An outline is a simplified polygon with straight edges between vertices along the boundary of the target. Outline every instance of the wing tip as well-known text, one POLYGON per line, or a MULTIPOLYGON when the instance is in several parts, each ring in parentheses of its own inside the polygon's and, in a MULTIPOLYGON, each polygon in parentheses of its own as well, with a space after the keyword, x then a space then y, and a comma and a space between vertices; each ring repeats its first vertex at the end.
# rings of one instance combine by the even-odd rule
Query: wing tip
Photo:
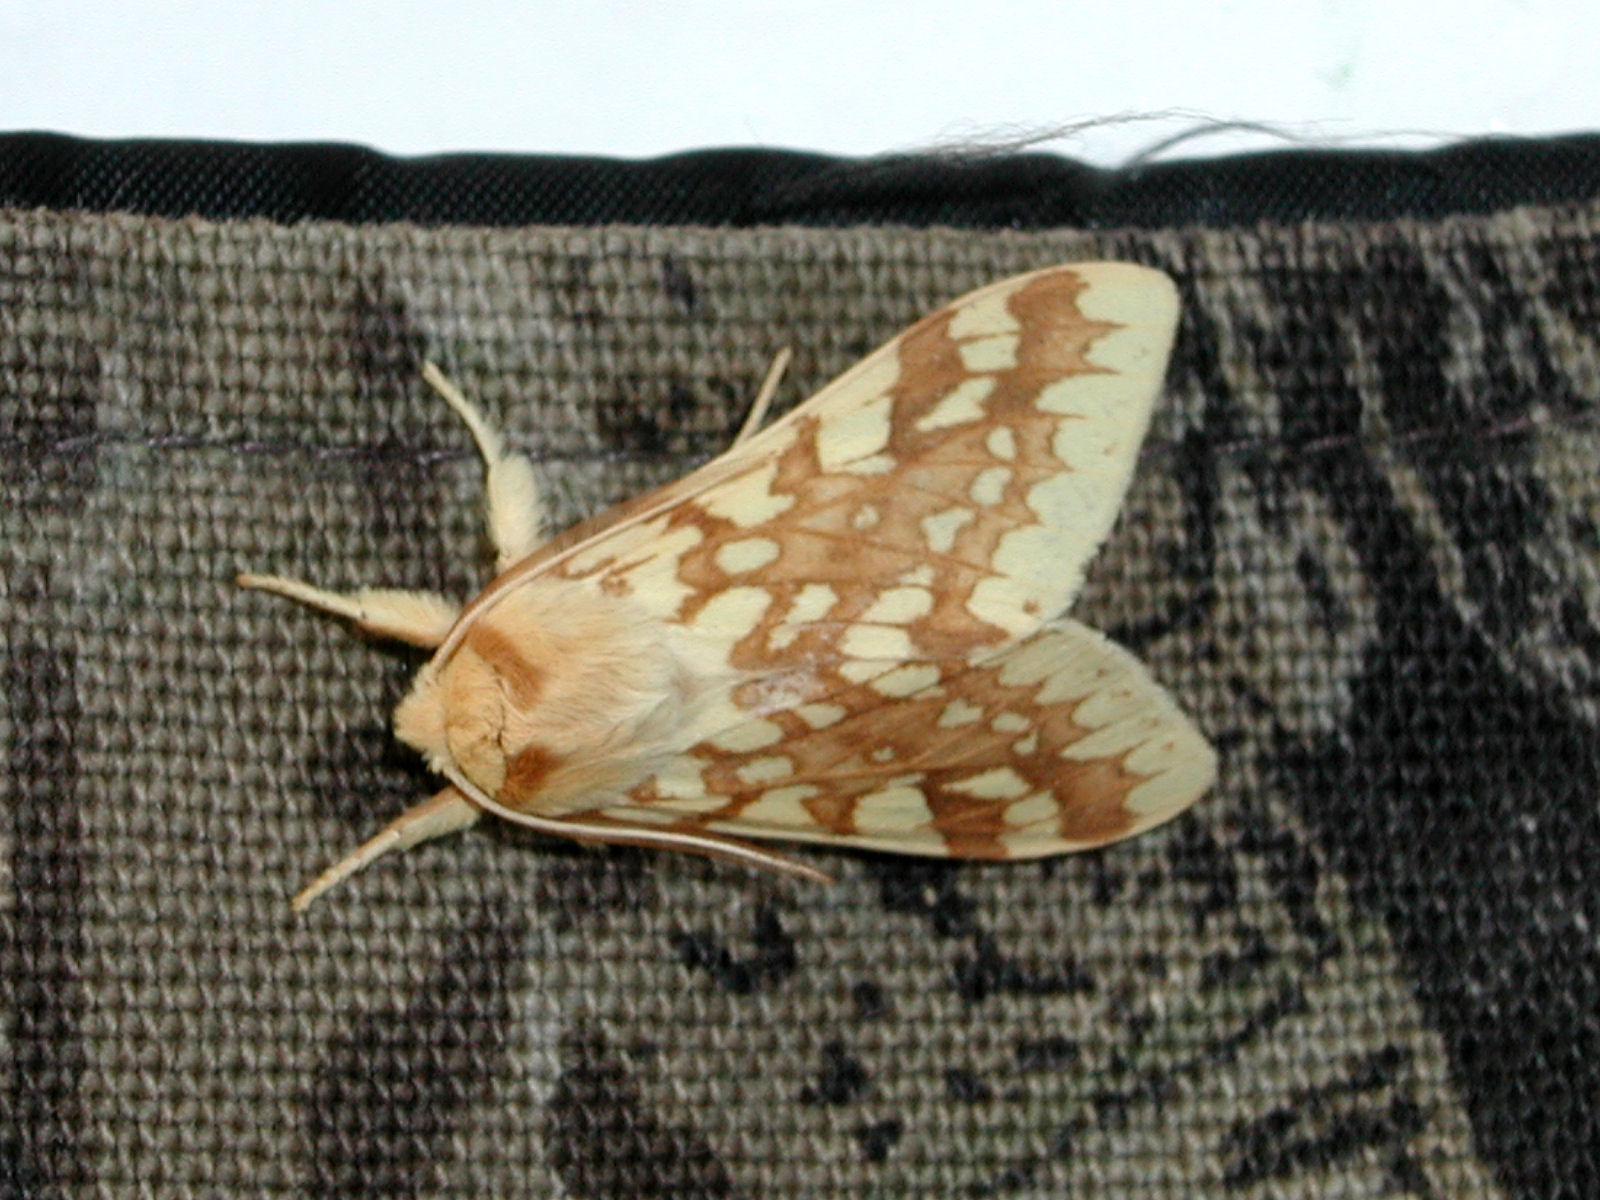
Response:
POLYGON ((1169 345, 1176 331, 1180 310, 1180 297, 1176 283, 1167 273, 1157 268, 1129 262, 1099 262, 1068 267, 1087 285, 1079 300, 1079 307, 1086 316, 1125 325, 1160 331, 1169 345))

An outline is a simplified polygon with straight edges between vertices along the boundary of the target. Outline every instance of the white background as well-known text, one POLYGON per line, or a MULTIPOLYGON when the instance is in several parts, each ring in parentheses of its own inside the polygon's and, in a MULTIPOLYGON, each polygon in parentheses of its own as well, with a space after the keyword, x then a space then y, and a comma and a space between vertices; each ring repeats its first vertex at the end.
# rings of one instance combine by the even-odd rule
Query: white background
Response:
POLYGON ((1168 158, 1273 145, 1416 145, 1487 133, 1535 134, 1600 128, 1600 4, 1502 0, 1210 0, 956 4, 933 0, 746 0, 423 4, 405 0, 280 0, 276 4, 0 0, 0 130, 44 130, 84 135, 350 141, 401 154, 472 150, 646 156, 704 147, 758 145, 856 155, 1033 138, 1091 118, 1167 114, 1099 125, 1047 143, 1052 150, 1102 163, 1122 162, 1203 119, 1271 123, 1272 136, 1212 133, 1167 152, 1168 158))

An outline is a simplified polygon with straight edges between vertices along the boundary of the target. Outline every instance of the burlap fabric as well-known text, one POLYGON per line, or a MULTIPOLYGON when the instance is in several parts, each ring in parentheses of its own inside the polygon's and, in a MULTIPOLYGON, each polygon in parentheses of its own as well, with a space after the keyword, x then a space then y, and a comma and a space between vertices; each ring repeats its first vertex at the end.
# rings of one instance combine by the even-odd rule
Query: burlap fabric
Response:
POLYGON ((0 1171, 11 1196, 803 1197, 1594 1196, 1600 1065, 1600 699, 1600 271, 1594 208, 1408 224, 1036 235, 892 231, 466 230, 197 222, 15 211, 0 215, 0 1018, 0 1171), (230 582, 241 568, 471 595, 488 577, 479 465, 458 422, 419 381, 418 362, 435 357, 537 461, 559 524, 677 475, 726 444, 773 352, 795 347, 786 405, 930 308, 986 281, 1052 262, 1101 257, 1149 261, 1178 278, 1186 307, 1168 386, 1124 512, 1076 611, 1140 652, 1219 746, 1224 768, 1215 794, 1159 832, 1096 855, 1024 865, 952 865, 808 850, 840 882, 824 889, 671 856, 559 846, 491 824, 376 866, 297 918, 286 903, 298 885, 431 786, 386 725, 418 659, 230 582))

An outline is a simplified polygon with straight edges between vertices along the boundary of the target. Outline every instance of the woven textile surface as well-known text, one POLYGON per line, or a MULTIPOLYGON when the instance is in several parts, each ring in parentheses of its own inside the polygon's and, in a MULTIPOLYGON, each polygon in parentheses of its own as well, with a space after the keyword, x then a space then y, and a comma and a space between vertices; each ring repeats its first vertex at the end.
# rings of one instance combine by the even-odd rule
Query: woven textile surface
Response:
POLYGON ((1570 208, 1428 222, 1085 235, 891 231, 481 230, 203 222, 13 211, 0 217, 0 1180, 13 1196, 1160 1197, 1590 1196, 1600 1192, 1600 737, 1600 209, 1570 208), (287 896, 433 784, 387 728, 419 657, 353 637, 335 621, 231 584, 240 569, 285 572, 338 588, 387 583, 469 597, 488 579, 480 465, 459 422, 419 380, 420 361, 435 358, 538 465, 558 525, 681 474, 728 443, 773 352, 795 348, 783 408, 926 311, 973 287, 1038 265, 1107 256, 1155 264, 1179 281, 1185 308, 1168 384, 1124 511, 1074 612, 1137 651, 1220 748, 1222 781, 1195 809, 1147 837, 1080 857, 1015 865, 940 864, 808 849, 835 885, 796 884, 683 857, 559 845, 490 823, 377 864, 296 917, 287 896))

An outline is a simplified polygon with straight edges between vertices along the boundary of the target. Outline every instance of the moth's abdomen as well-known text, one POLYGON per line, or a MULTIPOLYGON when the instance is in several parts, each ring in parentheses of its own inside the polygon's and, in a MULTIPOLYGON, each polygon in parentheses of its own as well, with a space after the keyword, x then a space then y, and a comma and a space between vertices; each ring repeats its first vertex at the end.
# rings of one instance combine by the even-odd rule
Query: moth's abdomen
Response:
POLYGON ((640 619, 627 602, 580 582, 535 578, 510 591, 477 616, 449 657, 428 663, 396 713, 397 735, 423 752, 436 770, 451 767, 500 802, 548 816, 592 805, 597 797, 621 794, 657 764, 682 717, 681 670, 655 623, 640 619))

